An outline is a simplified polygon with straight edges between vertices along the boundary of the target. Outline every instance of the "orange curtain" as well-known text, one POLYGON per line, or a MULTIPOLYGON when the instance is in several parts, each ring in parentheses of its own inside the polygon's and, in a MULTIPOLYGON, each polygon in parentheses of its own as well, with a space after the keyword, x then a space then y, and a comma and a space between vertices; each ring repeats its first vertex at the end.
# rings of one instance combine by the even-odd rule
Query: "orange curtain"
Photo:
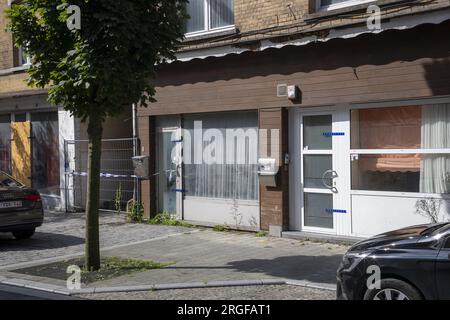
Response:
MULTIPOLYGON (((405 107, 379 108, 359 110, 359 143, 361 149, 417 149, 421 148, 422 106, 407 106, 405 107)), ((420 164, 421 160, 420 155, 412 154, 401 154, 387 155, 372 155, 361 157, 360 164, 362 169, 370 171, 398 171, 402 172, 411 171, 420 171, 420 164)))

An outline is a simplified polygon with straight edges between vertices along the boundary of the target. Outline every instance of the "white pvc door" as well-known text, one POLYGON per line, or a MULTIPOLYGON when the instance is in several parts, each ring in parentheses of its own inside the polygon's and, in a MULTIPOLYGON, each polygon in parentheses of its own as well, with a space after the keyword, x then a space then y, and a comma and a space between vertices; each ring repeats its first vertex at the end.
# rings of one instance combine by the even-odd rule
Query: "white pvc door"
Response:
POLYGON ((180 219, 182 218, 182 177, 181 152, 182 144, 181 131, 179 128, 171 127, 161 128, 158 133, 157 142, 158 157, 157 160, 157 189, 158 191, 157 196, 158 212, 174 214, 180 219))
POLYGON ((301 170, 301 200, 302 230, 306 231, 327 233, 334 234, 338 233, 339 217, 350 214, 347 207, 349 194, 347 186, 350 178, 345 160, 346 156, 345 145, 348 134, 346 128, 348 122, 339 121, 340 114, 334 111, 319 113, 304 113, 300 115, 301 170))

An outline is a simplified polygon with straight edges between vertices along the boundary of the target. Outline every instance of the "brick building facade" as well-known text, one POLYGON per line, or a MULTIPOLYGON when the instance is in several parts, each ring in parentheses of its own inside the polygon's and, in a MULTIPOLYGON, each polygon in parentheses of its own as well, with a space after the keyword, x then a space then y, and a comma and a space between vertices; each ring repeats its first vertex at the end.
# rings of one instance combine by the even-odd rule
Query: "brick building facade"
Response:
MULTIPOLYGON (((255 1, 223 1, 224 5, 233 3, 233 18, 228 25, 187 33, 178 53, 179 61, 160 67, 156 84, 156 103, 139 110, 139 131, 143 153, 150 156, 150 172, 156 177, 142 183, 142 197, 146 215, 151 216, 167 210, 182 219, 209 224, 229 224, 232 228, 272 230, 275 235, 284 232, 313 232, 345 236, 366 236, 404 225, 423 222, 413 211, 414 204, 426 197, 445 199, 448 191, 425 186, 424 182, 433 178, 426 175, 418 164, 395 167, 390 156, 383 156, 383 152, 408 158, 403 149, 380 145, 369 150, 351 145, 356 131, 355 114, 366 116, 375 106, 381 110, 371 116, 381 118, 385 107, 396 117, 408 106, 417 111, 433 103, 447 111, 450 93, 448 43, 440 41, 449 30, 449 1, 353 1, 255 1), (217 188, 225 180, 236 189, 240 182, 252 187, 253 182, 231 179, 220 170, 237 170, 238 175, 248 176, 249 172, 238 168, 208 169, 183 163, 189 142, 180 147, 184 132, 190 131, 195 119, 202 120, 207 127, 222 130, 256 127, 260 130, 278 130, 274 145, 272 138, 259 141, 259 148, 278 160, 277 186, 258 185, 258 197, 252 197, 240 191, 232 192, 224 187, 217 188), (314 131, 322 126, 328 141, 311 141, 327 148, 315 151, 316 147, 304 145, 308 130, 314 131), (381 28, 370 30, 366 22, 373 12, 367 7, 374 4, 381 10, 381 28), (297 87, 298 97, 292 100, 277 95, 277 86, 286 84, 297 87), (174 159, 161 154, 172 148, 177 155, 174 159), (394 217, 388 213, 387 204, 399 213, 394 217), (241 223, 236 223, 236 211, 240 211, 241 223), (377 205, 382 212, 375 213, 377 205)), ((391 121, 400 127, 401 118, 380 121, 385 124, 391 121)), ((426 157, 419 150, 416 157, 426 157)), ((202 140, 207 145, 214 140, 202 140)))
MULTIPOLYGON (((238 229, 271 230, 275 234, 282 232, 312 232, 342 236, 364 236, 427 220, 414 212, 415 204, 428 198, 441 202, 442 219, 450 210, 446 205, 450 188, 450 146, 428 139, 426 133, 433 131, 433 117, 450 115, 450 63, 448 38, 450 14, 450 1, 354 0, 192 0, 189 6, 191 19, 187 24, 187 32, 177 54, 178 60, 158 67, 158 77, 155 82, 157 102, 138 110, 138 125, 141 154, 149 156, 150 178, 141 183, 141 197, 147 218, 161 212, 176 214, 178 218, 208 225, 225 224, 238 229), (276 185, 268 186, 258 174, 259 168, 257 158, 274 158, 277 164, 276 185), (217 153, 201 156, 212 163, 190 163, 187 158, 196 158, 195 145, 205 148, 214 144, 222 149, 217 153), (247 141, 242 149, 226 142, 222 145, 207 134, 225 135, 234 131, 236 140, 247 141), (237 150, 236 158, 244 159, 243 163, 216 162, 217 154, 227 155, 237 150), (380 27, 368 26, 367 22, 380 9, 380 27), (281 90, 294 87, 296 99, 288 99, 281 90), (254 131, 258 134, 257 149, 252 149, 251 137, 254 131), (202 126, 200 138, 195 131, 201 121, 202 126)), ((66 139, 76 139, 77 125, 67 114, 46 102, 45 91, 30 89, 25 84, 26 74, 18 50, 13 47, 11 34, 4 32, 5 21, 2 16, 0 28, 0 125, 8 136, 11 122, 39 120, 41 111, 51 118, 57 113, 60 150, 66 139)), ((3 168, 10 168, 10 151, 3 151, 3 168)), ((55 192, 64 187, 62 179, 55 192)), ((7 5, 2 1, 0 8, 2 12, 7 5)), ((60 165, 59 172, 64 176, 64 168, 60 165)))
MULTIPOLYGON (((85 192, 83 177, 74 182, 75 178, 66 174, 70 164, 75 158, 79 159, 78 168, 87 168, 85 163, 87 147, 85 142, 87 135, 86 126, 78 119, 72 116, 61 106, 54 106, 47 101, 47 90, 27 86, 27 71, 30 61, 21 50, 14 46, 12 34, 6 30, 5 11, 8 7, 8 1, 2 0, 0 4, 0 170, 7 172, 23 183, 40 191, 46 208, 53 210, 66 210, 75 206, 84 206, 85 192), (75 151, 68 150, 68 141, 73 146, 77 146, 75 151)), ((131 156, 133 155, 131 111, 131 107, 120 116, 115 119, 108 119, 105 124, 104 139, 124 139, 122 145, 126 145, 127 150, 121 152, 129 154, 130 158, 126 164, 121 163, 114 167, 123 171, 125 166, 132 172, 131 156)), ((125 181, 102 182, 102 207, 111 208, 117 184, 121 183, 126 196, 131 198, 133 194, 133 179, 125 181), (127 188, 131 184, 131 191, 127 188)), ((107 158, 112 152, 104 151, 107 158)), ((106 148, 111 148, 111 141, 106 148)))

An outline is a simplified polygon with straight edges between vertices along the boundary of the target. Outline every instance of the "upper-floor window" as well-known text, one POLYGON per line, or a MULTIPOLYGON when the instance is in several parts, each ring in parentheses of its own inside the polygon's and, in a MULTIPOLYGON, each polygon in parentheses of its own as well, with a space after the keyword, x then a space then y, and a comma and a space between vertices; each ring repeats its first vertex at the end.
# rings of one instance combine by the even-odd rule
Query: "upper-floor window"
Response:
POLYGON ((186 33, 188 36, 213 31, 219 31, 234 26, 234 13, 233 0, 190 0, 187 6, 187 12, 191 18, 187 21, 186 28, 186 33))
POLYGON ((18 66, 27 66, 31 64, 31 59, 30 57, 21 46, 20 48, 19 46, 18 51, 18 57, 17 62, 18 60, 18 66))
POLYGON ((317 9, 320 10, 332 10, 346 7, 353 6, 359 4, 371 2, 374 2, 374 0, 317 0, 317 9))
POLYGON ((26 52, 23 47, 16 47, 15 45, 14 50, 14 67, 27 67, 31 65, 31 59, 29 55, 26 52))

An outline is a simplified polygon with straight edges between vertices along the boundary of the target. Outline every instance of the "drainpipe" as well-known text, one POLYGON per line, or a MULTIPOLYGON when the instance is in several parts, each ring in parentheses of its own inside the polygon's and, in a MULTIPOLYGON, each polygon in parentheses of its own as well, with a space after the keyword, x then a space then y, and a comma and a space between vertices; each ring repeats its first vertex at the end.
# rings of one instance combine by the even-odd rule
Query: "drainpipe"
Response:
MULTIPOLYGON (((137 131, 138 130, 137 125, 137 105, 133 103, 132 108, 132 114, 133 134, 133 156, 138 156, 139 154, 138 136, 137 131)), ((134 186, 133 198, 137 200, 135 201, 140 204, 140 183, 139 179, 135 179, 134 186)))

